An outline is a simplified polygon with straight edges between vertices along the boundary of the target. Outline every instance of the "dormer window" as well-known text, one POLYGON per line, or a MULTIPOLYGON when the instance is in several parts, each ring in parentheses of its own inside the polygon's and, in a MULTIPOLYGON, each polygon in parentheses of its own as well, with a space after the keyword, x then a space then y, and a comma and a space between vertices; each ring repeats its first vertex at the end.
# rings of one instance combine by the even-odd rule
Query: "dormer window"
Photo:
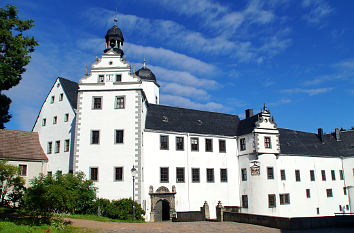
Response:
POLYGON ((104 83, 104 75, 99 75, 98 80, 99 83, 104 83))
POLYGON ((117 74, 116 76, 116 80, 114 81, 118 82, 121 82, 121 80, 122 82, 121 77, 122 79, 121 74, 117 74))

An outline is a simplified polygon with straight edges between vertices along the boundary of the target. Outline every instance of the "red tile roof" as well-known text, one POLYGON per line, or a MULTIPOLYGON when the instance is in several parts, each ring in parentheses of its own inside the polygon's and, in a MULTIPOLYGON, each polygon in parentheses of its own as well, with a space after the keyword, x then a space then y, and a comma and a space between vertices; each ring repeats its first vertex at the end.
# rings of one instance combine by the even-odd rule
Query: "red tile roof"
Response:
POLYGON ((31 160, 48 160, 48 159, 41 146, 39 141, 39 137, 37 132, 22 131, 9 129, 0 129, 0 159, 4 158, 13 159, 17 159, 22 160, 20 159, 31 160))

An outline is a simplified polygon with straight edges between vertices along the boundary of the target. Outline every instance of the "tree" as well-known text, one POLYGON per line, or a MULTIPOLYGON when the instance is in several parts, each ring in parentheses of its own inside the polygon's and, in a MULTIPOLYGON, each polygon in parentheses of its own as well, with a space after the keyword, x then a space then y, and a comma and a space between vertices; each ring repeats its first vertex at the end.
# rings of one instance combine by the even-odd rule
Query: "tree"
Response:
POLYGON ((23 194, 25 189, 24 184, 25 184, 25 180, 20 176, 20 168, 9 164, 6 160, 0 160, 0 206, 14 206, 18 204, 22 199, 23 194))
POLYGON ((4 128, 4 124, 10 120, 11 116, 8 111, 11 101, 8 97, 1 93, 2 91, 7 90, 14 86, 18 85, 26 69, 24 68, 30 61, 31 56, 29 54, 34 51, 34 47, 38 45, 38 42, 32 37, 24 35, 26 31, 33 27, 33 20, 23 20, 19 19, 16 6, 10 5, 6 5, 6 8, 0 8, 0 128, 4 128))

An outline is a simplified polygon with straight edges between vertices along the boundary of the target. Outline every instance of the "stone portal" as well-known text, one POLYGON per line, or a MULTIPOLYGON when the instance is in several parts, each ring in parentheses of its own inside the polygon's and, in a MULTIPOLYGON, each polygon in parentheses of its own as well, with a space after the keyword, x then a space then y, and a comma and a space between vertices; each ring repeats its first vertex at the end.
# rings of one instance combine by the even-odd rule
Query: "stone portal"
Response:
POLYGON ((151 200, 151 207, 150 222, 171 220, 172 217, 175 217, 176 213, 175 206, 175 198, 176 190, 175 186, 172 186, 172 190, 170 193, 170 191, 167 187, 163 186, 159 187, 155 193, 152 186, 151 185, 149 189, 149 193, 151 200))

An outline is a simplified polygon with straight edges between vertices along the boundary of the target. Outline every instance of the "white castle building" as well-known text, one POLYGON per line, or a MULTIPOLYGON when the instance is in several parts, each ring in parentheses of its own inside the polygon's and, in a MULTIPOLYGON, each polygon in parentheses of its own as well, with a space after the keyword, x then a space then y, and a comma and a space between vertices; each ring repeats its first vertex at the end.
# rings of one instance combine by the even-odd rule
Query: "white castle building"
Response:
POLYGON ((135 180, 134 197, 146 212, 145 220, 150 221, 169 219, 178 211, 191 211, 198 210, 206 200, 209 205, 211 218, 216 217, 215 208, 219 200, 224 206, 240 206, 243 213, 290 217, 321 216, 329 216, 339 212, 354 212, 354 130, 340 131, 336 130, 334 134, 324 134, 320 128, 318 134, 278 128, 269 110, 265 107, 260 113, 253 115, 253 109, 246 110, 246 118, 242 120, 236 115, 181 108, 159 105, 159 85, 153 73, 145 65, 135 73, 131 71, 129 63, 123 59, 123 49, 124 39, 121 31, 116 24, 106 33, 106 48, 102 56, 93 63, 89 72, 77 83, 61 78, 56 80, 43 105, 33 128, 39 135, 41 144, 49 159, 47 170, 49 174, 83 171, 98 186, 98 196, 109 199, 132 198, 133 181, 131 171, 133 167, 138 171, 135 180))

